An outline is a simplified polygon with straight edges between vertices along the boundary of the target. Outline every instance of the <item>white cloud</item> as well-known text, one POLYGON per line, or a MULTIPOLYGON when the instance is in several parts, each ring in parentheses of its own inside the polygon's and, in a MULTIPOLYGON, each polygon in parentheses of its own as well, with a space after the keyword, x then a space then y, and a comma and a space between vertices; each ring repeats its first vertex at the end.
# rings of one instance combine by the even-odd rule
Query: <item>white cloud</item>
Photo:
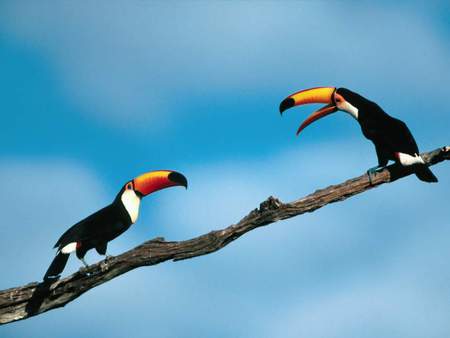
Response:
MULTIPOLYGON (((177 337, 197 337, 213 333, 245 337, 282 335, 288 337, 307 332, 310 337, 329 336, 346 338, 352 334, 369 337, 372 332, 380 334, 392 329, 400 335, 422 336, 428 326, 431 333, 447 332, 448 295, 446 265, 449 255, 445 212, 448 178, 442 165, 434 170, 442 181, 437 185, 424 184, 412 177, 288 221, 254 231, 217 253, 183 262, 167 263, 131 272, 84 295, 64 308, 2 328, 5 337, 36 333, 36 337, 44 337, 50 328, 57 334, 78 335, 95 331, 98 336, 132 334, 138 337, 145 335, 148 325, 158 336, 177 337), (80 325, 91 322, 93 317, 97 325, 80 325)), ((287 201, 361 173, 374 158, 349 143, 331 146, 321 145, 289 149, 271 157, 252 161, 206 164, 185 169, 191 185, 188 190, 170 189, 146 198, 142 204, 142 217, 130 232, 112 243, 114 255, 148 238, 163 235, 169 240, 182 239, 225 226, 236 221, 269 195, 274 194, 287 201)), ((79 164, 62 161, 3 161, 0 166, 1 187, 0 205, 11 212, 4 214, 5 224, 1 257, 3 266, 16 262, 1 279, 3 287, 8 287, 39 278, 51 259, 50 247, 59 234, 54 229, 68 226, 111 200, 97 175, 79 164)), ((74 261, 71 271, 80 266, 74 261)))
MULTIPOLYGON (((333 3, 291 2, 286 4, 241 2, 184 4, 140 2, 127 6, 111 2, 77 5, 66 2, 21 3, 17 1, 0 4, 0 29, 25 43, 53 64, 68 97, 85 113, 123 127, 157 122, 159 116, 182 118, 189 95, 199 99, 211 93, 219 100, 230 100, 225 94, 235 90, 258 98, 264 95, 278 99, 290 91, 317 84, 346 85, 381 103, 386 110, 400 117, 418 104, 426 113, 427 122, 446 113, 441 108, 449 66, 448 50, 429 25, 413 11, 354 4, 348 9, 345 2, 333 3)), ((407 336, 425 332, 426 323, 433 326, 431 333, 449 330, 441 315, 448 313, 446 279, 448 252, 445 212, 447 202, 448 168, 433 168, 441 181, 438 185, 426 185, 412 177, 298 218, 253 231, 218 253, 186 262, 168 263, 131 273, 94 290, 62 309, 6 327, 6 336, 47 336, 50 329, 58 335, 90 335, 96 329, 99 336, 126 335, 143 336, 150 325, 157 336, 266 336, 292 335, 302 330, 318 335, 350 337, 353 332, 363 333, 364 328, 396 328, 407 336), (365 316, 360 327, 355 319, 361 312, 365 316), (95 318, 97 325, 85 325, 95 318), (117 313, 117 306, 127 310, 117 313)), ((365 141, 355 146, 349 143, 302 146, 260 160, 208 163, 183 170, 190 180, 190 190, 172 189, 146 199, 137 226, 110 245, 112 255, 121 252, 146 239, 161 235, 171 240, 188 238, 235 222, 273 193, 285 202, 358 174, 376 163, 372 145, 365 141)), ((0 164, 0 203, 3 207, 2 244, 0 259, 9 272, 0 278, 3 288, 40 278, 52 256, 51 246, 64 229, 112 200, 98 176, 80 164, 63 161, 3 160, 0 164)), ((69 272, 80 266, 74 259, 69 272)), ((95 253, 88 261, 97 261, 95 253)))
POLYGON ((76 4, 50 1, 35 3, 12 1, 2 4, 0 25, 3 31, 19 38, 43 55, 54 66, 69 98, 87 114, 121 127, 128 126, 137 127, 153 124, 153 130, 170 122, 174 112, 197 114, 182 107, 191 97, 199 101, 208 92, 220 100, 228 100, 223 93, 235 90, 257 96, 272 95, 278 100, 286 91, 319 84, 348 86, 371 94, 373 99, 382 99, 396 109, 395 102, 404 103, 404 113, 424 100, 410 100, 415 92, 418 98, 426 97, 431 116, 440 116, 440 112, 430 108, 430 101, 438 101, 445 93, 445 86, 441 81, 449 75, 448 52, 438 34, 412 9, 406 10, 402 7, 325 2, 259 2, 199 2, 191 3, 135 2, 126 6, 121 2, 103 2, 76 4))
MULTIPOLYGON (((311 337, 374 337, 393 332, 401 336, 419 337, 429 332, 434 337, 450 331, 446 318, 448 291, 444 282, 448 274, 442 268, 450 253, 443 238, 449 238, 445 215, 439 212, 445 209, 446 187, 449 183, 445 168, 433 168, 442 181, 437 185, 426 184, 412 177, 376 189, 341 203, 330 205, 313 213, 251 232, 218 253, 189 264, 190 270, 182 272, 182 280, 194 278, 206 294, 225 296, 223 307, 216 316, 227 316, 238 324, 229 333, 236 335, 270 337, 277 336, 296 337, 304 335, 311 337), (237 318, 228 311, 238 311, 239 307, 248 314, 245 332, 241 331, 242 318, 237 318), (226 286, 217 281, 221 279, 226 286)), ((226 226, 237 221, 272 193, 287 202, 330 184, 339 182, 364 172, 364 160, 369 161, 363 153, 352 152, 352 146, 348 144, 335 145, 341 152, 327 151, 324 144, 304 150, 289 150, 272 157, 248 162, 229 162, 191 168, 189 194, 176 193, 159 197, 156 214, 152 213, 153 222, 161 226, 156 230, 170 240, 187 238, 226 226)), ((209 303, 207 295, 194 301, 199 307, 209 303)), ((224 321, 219 321, 218 326, 226 325, 224 321)), ((144 218, 141 223, 151 223, 144 218)))
MULTIPOLYGON (((377 337, 391 335, 402 337, 446 337, 450 332, 447 318, 449 290, 446 284, 449 274, 445 268, 450 252, 443 238, 448 238, 450 229, 446 225, 444 217, 437 217, 429 226, 425 223, 407 224, 408 228, 423 227, 419 231, 412 229, 414 235, 406 234, 407 240, 382 264, 366 269, 356 276, 344 276, 340 283, 333 280, 309 294, 306 292, 292 293, 292 298, 272 316, 273 320, 262 327, 261 337, 271 337, 276 334, 286 337, 306 336, 311 337, 377 337)), ((396 226, 403 224, 390 224, 396 226)), ((345 269, 342 274, 346 274, 345 269)))
POLYGON ((381 277, 373 275, 371 279, 339 287, 331 294, 324 290, 323 294, 315 293, 313 299, 304 300, 297 299, 292 308, 288 308, 274 316, 275 321, 264 327, 265 331, 261 336, 266 337, 272 337, 276 334, 288 337, 308 336, 313 338, 318 337, 377 337, 389 335, 401 337, 423 337, 424 335, 432 337, 445 337, 450 331, 443 308, 447 307, 442 297, 437 297, 430 294, 429 290, 424 290, 394 271, 387 278, 381 271, 381 277))
MULTIPOLYGON (((10 287, 40 279, 53 258, 54 252, 52 248, 59 236, 70 226, 80 220, 80 215, 88 215, 110 202, 105 193, 105 189, 100 179, 88 169, 77 163, 63 160, 39 160, 39 161, 3 158, 0 162, 0 202, 2 217, 2 230, 0 256, 0 264, 5 267, 9 265, 8 272, 2 276, 0 288, 10 287)), ((68 270, 78 269, 79 264, 73 260, 68 270)))
MULTIPOLYGON (((304 145, 298 144, 291 148, 262 158, 245 161, 223 161, 184 168, 190 184, 187 194, 174 191, 160 195, 154 202, 157 216, 162 218, 162 223, 175 224, 187 224, 190 229, 176 229, 169 232, 187 235, 186 230, 191 235, 208 232, 214 224, 218 227, 236 222, 269 196, 274 195, 286 202, 305 196, 317 189, 341 182, 352 177, 360 175, 376 163, 376 156, 372 145, 368 142, 355 143, 344 141, 340 143, 320 143, 304 145), (176 208, 176 213, 172 212, 176 208)), ((422 198, 432 199, 436 186, 424 184, 412 176, 393 185, 369 192, 370 204, 359 206, 369 213, 374 206, 389 203, 391 209, 402 208, 402 201, 397 198, 405 192, 405 187, 411 186, 419 191, 421 198, 411 197, 411 202, 420 205, 422 198), (390 191, 387 197, 382 189, 390 191)), ((439 168, 433 168, 439 177, 439 168)), ((425 214, 417 214, 418 218, 425 217, 425 214)), ((445 170, 440 180, 445 180, 445 170)))

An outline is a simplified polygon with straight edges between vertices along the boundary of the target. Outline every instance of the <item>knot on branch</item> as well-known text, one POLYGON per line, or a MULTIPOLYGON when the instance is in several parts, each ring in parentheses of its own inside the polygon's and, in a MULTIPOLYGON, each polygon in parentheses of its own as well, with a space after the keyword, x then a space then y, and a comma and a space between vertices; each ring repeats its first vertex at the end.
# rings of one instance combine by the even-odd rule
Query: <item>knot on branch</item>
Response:
POLYGON ((166 242, 164 237, 156 237, 154 238, 147 242, 152 243, 164 243, 166 242))
POLYGON ((270 196, 269 198, 260 204, 259 211, 261 212, 265 211, 278 209, 283 203, 277 198, 270 196))
POLYGON ((261 213, 266 211, 279 209, 283 204, 280 200, 272 196, 270 196, 270 197, 260 204, 259 208, 254 209, 237 224, 239 224, 245 222, 246 222, 250 219, 257 217, 259 217, 261 213))

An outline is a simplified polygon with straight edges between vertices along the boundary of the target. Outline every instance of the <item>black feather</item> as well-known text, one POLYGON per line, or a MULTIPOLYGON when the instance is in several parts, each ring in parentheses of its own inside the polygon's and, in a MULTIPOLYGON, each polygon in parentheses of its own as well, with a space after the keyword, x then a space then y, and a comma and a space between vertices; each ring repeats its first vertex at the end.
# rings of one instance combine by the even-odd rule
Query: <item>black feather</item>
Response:
POLYGON ((58 277, 62 272, 64 268, 67 263, 69 256, 69 254, 65 254, 61 252, 58 252, 58 253, 53 260, 44 276, 44 281, 49 279, 58 277))

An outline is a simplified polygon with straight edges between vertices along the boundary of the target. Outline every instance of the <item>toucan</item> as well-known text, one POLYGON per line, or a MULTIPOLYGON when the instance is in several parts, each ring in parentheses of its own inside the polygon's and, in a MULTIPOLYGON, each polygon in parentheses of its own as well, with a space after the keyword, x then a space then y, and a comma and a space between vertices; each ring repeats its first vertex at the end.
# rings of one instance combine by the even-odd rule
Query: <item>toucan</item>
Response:
POLYGON ((326 103, 327 105, 311 114, 300 126, 297 131, 297 135, 305 128, 315 121, 334 112, 343 111, 347 113, 354 118, 358 122, 365 137, 373 142, 378 159, 378 166, 371 168, 367 172, 372 183, 372 176, 378 171, 384 168, 390 160, 394 161, 403 166, 411 166, 419 179, 426 182, 437 182, 438 180, 425 163, 419 154, 418 146, 408 127, 404 122, 389 115, 377 104, 350 90, 345 88, 325 87, 316 87, 310 89, 302 90, 290 95, 281 102, 279 109, 281 114, 286 110, 295 106, 313 103, 326 103))
POLYGON ((70 253, 75 252, 77 257, 81 260, 86 267, 88 266, 84 258, 87 251, 94 248, 100 255, 106 255, 107 247, 108 242, 116 238, 128 229, 138 218, 141 199, 146 196, 156 191, 170 187, 177 186, 182 186, 187 188, 187 179, 182 174, 175 171, 165 170, 158 170, 145 173, 127 182, 121 189, 112 203, 77 223, 70 228, 59 238, 54 247, 58 249, 55 257, 44 276, 44 281, 55 279, 59 278, 68 260, 70 253))

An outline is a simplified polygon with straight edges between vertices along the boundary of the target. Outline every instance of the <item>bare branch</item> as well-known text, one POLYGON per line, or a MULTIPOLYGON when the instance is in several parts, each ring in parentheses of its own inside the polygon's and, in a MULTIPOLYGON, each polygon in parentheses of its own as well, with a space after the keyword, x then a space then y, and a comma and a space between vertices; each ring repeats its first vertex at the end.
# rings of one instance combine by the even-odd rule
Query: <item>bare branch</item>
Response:
MULTIPOLYGON (((315 192, 303 198, 289 203, 283 203, 276 198, 272 197, 261 203, 259 208, 252 211, 239 222, 221 230, 213 231, 209 233, 189 240, 177 242, 169 242, 161 238, 150 240, 135 248, 122 254, 92 265, 60 280, 40 283, 35 282, 27 285, 0 291, 0 325, 27 318, 65 305, 89 290, 133 269, 143 266, 155 265, 168 260, 182 260, 208 254, 219 250, 246 233, 256 228, 281 220, 297 216, 307 212, 311 212, 328 204, 343 200, 385 183, 389 183, 413 173, 411 168, 407 168, 396 165, 391 165, 376 175, 371 183, 366 174, 315 192)), ((446 147, 422 154, 424 161, 430 166, 446 160, 450 159, 450 147, 446 147)))

